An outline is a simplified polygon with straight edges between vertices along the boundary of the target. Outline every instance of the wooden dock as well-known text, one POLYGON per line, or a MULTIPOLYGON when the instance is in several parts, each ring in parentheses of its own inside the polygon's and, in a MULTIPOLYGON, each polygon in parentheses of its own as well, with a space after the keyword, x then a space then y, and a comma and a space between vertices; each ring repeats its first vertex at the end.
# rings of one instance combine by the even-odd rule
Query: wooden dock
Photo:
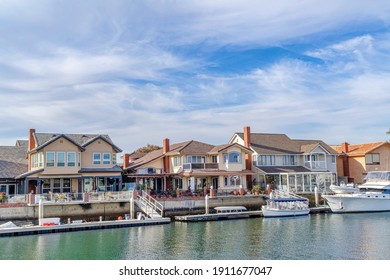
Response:
POLYGON ((258 210, 260 211, 244 211, 240 212, 220 213, 205 214, 195 215, 175 216, 174 219, 176 221, 185 222, 189 222, 210 221, 222 220, 235 219, 239 219, 248 218, 261 217, 262 215, 262 211, 258 210))
POLYGON ((16 227, 0 229, 0 237, 5 236, 16 236, 31 235, 64 232, 79 231, 92 230, 105 229, 126 227, 130 227, 149 226, 154 225, 167 224, 171 222, 171 218, 162 218, 158 219, 133 220, 124 220, 102 221, 92 222, 74 223, 57 225, 47 226, 34 226, 16 227))

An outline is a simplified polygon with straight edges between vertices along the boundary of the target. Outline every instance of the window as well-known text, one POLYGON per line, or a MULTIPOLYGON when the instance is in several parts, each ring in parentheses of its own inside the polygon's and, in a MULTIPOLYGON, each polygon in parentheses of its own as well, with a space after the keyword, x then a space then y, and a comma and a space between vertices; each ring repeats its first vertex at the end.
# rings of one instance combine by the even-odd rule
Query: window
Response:
POLYGON ((112 164, 115 165, 117 164, 117 156, 114 152, 114 154, 112 154, 112 164))
POLYGON ((78 153, 78 165, 80 168, 81 164, 81 153, 78 153))
POLYGON ((292 166, 297 165, 297 157, 294 155, 284 155, 283 158, 283 165, 286 166, 292 166))
POLYGON ((43 154, 41 151, 39 154, 39 167, 43 167, 43 154))
POLYGON ((260 155, 258 159, 259 160, 258 164, 262 166, 271 166, 275 165, 275 156, 273 155, 260 155))
POLYGON ((177 157, 174 157, 173 161, 173 165, 176 166, 181 166, 181 157, 179 156, 175 156, 177 157))
POLYGON ((187 162, 190 163, 205 163, 205 157, 203 156, 188 156, 187 158, 187 162))
POLYGON ((212 156, 211 157, 211 162, 214 163, 218 163, 218 157, 214 155, 212 156))
POLYGON ((103 153, 103 164, 108 165, 111 163, 111 154, 109 153, 103 153))
POLYGON ((60 167, 64 167, 65 165, 65 152, 57 152, 57 166, 60 167))
POLYGON ((97 165, 101 163, 101 154, 99 153, 93 153, 93 164, 97 165))
POLYGON ((230 152, 229 155, 229 162, 232 163, 239 163, 241 162, 241 158, 240 153, 236 152, 230 152))
POLYGON ((332 155, 332 163, 334 163, 335 165, 336 161, 336 156, 334 155, 332 155))
POLYGON ((370 164, 374 165, 376 164, 380 164, 380 155, 376 153, 374 154, 366 154, 365 158, 366 162, 366 164, 370 164))
POLYGON ((54 167, 55 161, 55 153, 53 152, 47 152, 46 155, 46 166, 49 167, 54 167))
POLYGON ((68 152, 67 155, 67 165, 68 167, 72 167, 76 166, 76 153, 74 152, 68 152))

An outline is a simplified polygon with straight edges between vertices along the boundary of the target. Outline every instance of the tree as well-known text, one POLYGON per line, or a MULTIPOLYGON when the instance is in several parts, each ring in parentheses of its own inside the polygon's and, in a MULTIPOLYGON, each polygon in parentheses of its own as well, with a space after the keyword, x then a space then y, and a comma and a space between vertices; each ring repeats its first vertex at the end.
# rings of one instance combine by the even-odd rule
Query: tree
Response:
POLYGON ((138 148, 138 149, 134 151, 136 152, 143 153, 147 153, 157 150, 162 148, 156 145, 148 144, 146 146, 138 148))

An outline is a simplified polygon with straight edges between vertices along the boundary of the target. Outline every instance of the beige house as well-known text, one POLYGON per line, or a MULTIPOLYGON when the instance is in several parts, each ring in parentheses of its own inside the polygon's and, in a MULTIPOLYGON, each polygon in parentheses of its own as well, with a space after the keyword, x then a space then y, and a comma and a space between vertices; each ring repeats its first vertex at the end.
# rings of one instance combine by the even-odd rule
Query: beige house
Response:
POLYGON ((390 171, 390 143, 383 141, 381 142, 377 142, 361 144, 349 144, 345 142, 340 145, 332 147, 338 152, 337 164, 338 168, 339 180, 342 181, 352 183, 361 184, 368 171, 390 171))
POLYGON ((123 169, 126 171, 127 179, 137 186, 146 186, 158 193, 163 191, 179 189, 185 191, 189 190, 193 192, 203 191, 204 186, 208 188, 212 187, 220 192, 230 192, 241 188, 246 189, 247 185, 246 176, 253 173, 246 168, 245 160, 246 156, 251 154, 250 150, 239 144, 235 143, 216 146, 192 140, 171 145, 168 138, 163 141, 163 148, 149 153, 142 157, 134 161, 129 161, 129 155, 125 153, 123 169))
POLYGON ((332 184, 336 184, 337 176, 336 158, 337 152, 321 140, 307 140, 291 139, 286 134, 250 133, 250 127, 244 127, 244 133, 235 133, 229 143, 237 143, 249 148, 252 152, 252 169, 256 174, 252 179, 253 185, 260 185, 264 190, 267 186, 291 192, 302 193, 313 193, 316 186, 319 191, 325 191, 332 184))
POLYGON ((74 193, 106 191, 114 191, 121 190, 122 180, 121 174, 122 170, 116 163, 117 153, 122 152, 112 141, 108 135, 76 134, 66 134, 36 133, 34 129, 30 129, 28 143, 28 172, 17 176, 17 179, 21 180, 20 193, 29 193, 33 192, 39 194, 52 192, 53 193, 74 193))

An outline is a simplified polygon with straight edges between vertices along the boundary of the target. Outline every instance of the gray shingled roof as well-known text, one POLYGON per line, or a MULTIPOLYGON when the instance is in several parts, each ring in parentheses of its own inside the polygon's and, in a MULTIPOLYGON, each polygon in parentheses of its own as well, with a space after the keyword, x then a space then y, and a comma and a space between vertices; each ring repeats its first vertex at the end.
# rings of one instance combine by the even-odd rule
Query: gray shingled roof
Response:
MULTIPOLYGON (((251 133, 251 148, 259 154, 299 154, 308 153, 313 150, 316 146, 320 145, 331 154, 337 154, 337 152, 324 142, 320 140, 298 140, 290 139, 287 135, 283 134, 277 134, 255 133, 251 133)), ((244 133, 236 133, 240 138, 244 139, 244 133)))
POLYGON ((18 175, 27 171, 28 167, 27 162, 27 147, 24 145, 20 146, 0 146, 0 178, 13 178, 18 175))

